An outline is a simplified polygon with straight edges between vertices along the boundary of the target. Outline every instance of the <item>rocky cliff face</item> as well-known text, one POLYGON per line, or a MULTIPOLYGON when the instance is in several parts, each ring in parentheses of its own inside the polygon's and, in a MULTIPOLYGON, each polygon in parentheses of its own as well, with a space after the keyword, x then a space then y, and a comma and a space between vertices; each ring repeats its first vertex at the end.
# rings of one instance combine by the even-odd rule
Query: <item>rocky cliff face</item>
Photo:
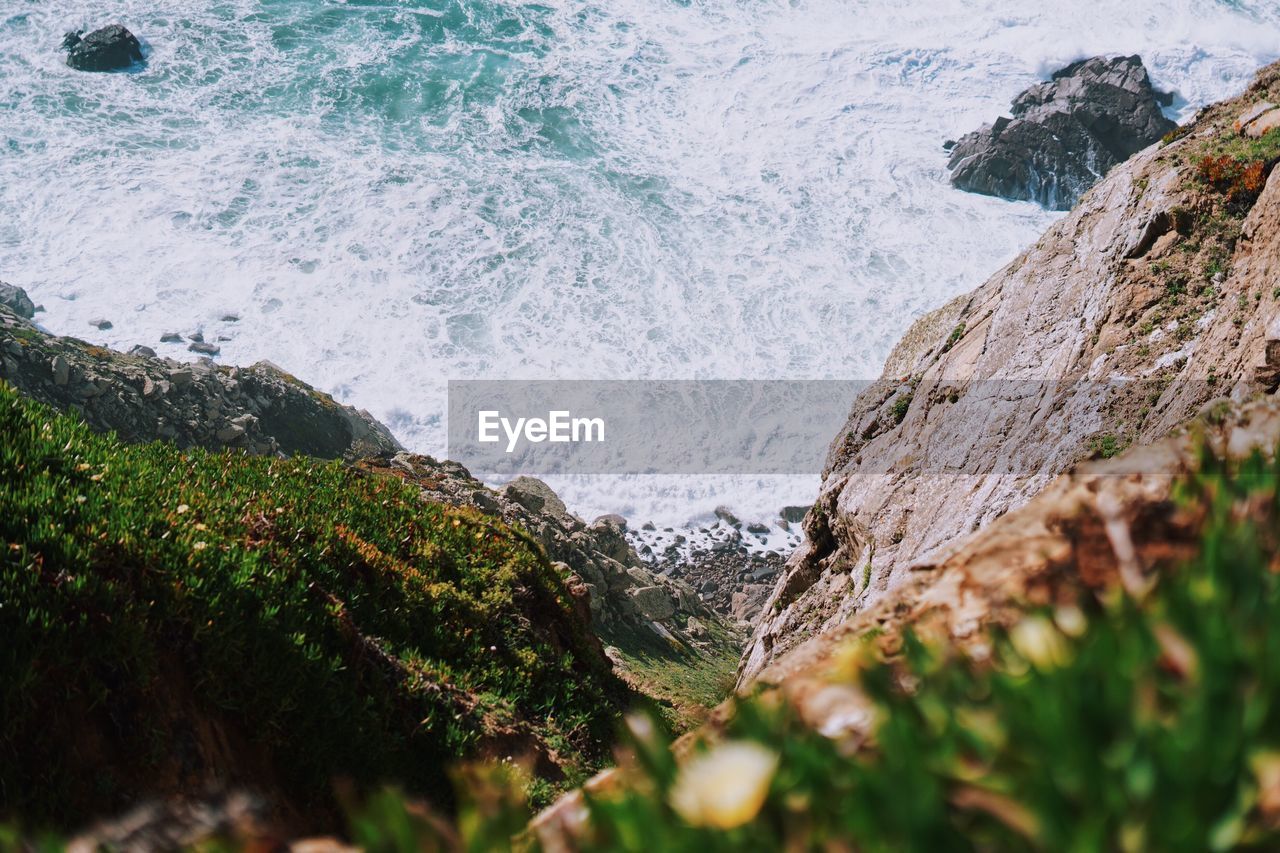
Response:
POLYGON ((820 495, 804 521, 808 543, 793 555, 775 588, 741 664, 739 684, 746 684, 791 648, 889 597, 909 576, 911 567, 1020 505, 1083 457, 1112 455, 1129 444, 1153 442, 1221 396, 1241 398, 1274 392, 1280 373, 1280 180, 1271 169, 1280 158, 1280 133, 1252 137, 1236 129, 1241 117, 1280 97, 1280 66, 1270 66, 1241 97, 1206 110, 1166 146, 1146 150, 1114 170, 1036 244, 979 288, 917 321, 889 358, 881 379, 856 399, 845 430, 831 446, 820 495))
POLYGON ((973 192, 1020 200, 1032 200, 1052 209, 1069 210, 1082 194, 1113 167, 1170 132, 1176 125, 1162 114, 1161 108, 1170 98, 1155 91, 1139 56, 1111 58, 1096 57, 1071 64, 1055 73, 1051 79, 1029 88, 1012 101, 1011 117, 1004 117, 960 139, 952 149, 948 166, 954 186, 973 192))

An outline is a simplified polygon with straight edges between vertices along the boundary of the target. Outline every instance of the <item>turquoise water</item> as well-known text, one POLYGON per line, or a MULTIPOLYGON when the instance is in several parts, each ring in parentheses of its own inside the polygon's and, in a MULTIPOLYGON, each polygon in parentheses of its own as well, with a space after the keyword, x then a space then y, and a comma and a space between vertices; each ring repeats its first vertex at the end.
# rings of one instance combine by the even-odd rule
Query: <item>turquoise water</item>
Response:
MULTIPOLYGON (((979 283, 1038 235, 1055 217, 1037 208, 955 193, 946 184, 940 143, 995 117, 1021 88, 1071 59, 1097 52, 1143 53, 1158 84, 1178 90, 1180 111, 1239 90, 1259 64, 1280 55, 1280 3, 1174 0, 1040 4, 1000 0, 947 3, 721 0, 534 3, 128 0, 112 4, 7 0, 0 8, 0 278, 27 288, 48 309, 41 320, 52 329, 117 347, 145 343, 177 358, 189 354, 157 339, 169 329, 220 337, 225 362, 270 359, 387 421, 407 445, 443 451, 444 380, 467 377, 857 378, 871 375, 914 316, 979 283), (145 41, 148 65, 132 74, 86 75, 66 69, 56 45, 65 29, 122 21, 145 41), (87 325, 96 316, 113 320, 107 333, 87 325)), ((586 512, 621 510, 661 519, 714 507, 718 486, 565 483, 570 504, 586 512)), ((808 482, 758 491, 781 503, 812 497, 808 482)))

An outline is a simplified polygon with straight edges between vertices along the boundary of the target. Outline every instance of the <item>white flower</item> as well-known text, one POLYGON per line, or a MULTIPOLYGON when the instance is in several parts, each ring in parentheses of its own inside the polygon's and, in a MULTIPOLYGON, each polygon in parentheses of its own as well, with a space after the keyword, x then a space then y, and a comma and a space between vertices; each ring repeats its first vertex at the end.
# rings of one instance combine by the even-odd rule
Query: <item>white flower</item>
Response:
POLYGON ((756 816, 763 804, 778 763, 777 755, 763 746, 746 742, 730 742, 717 745, 707 752, 693 757, 681 767, 670 797, 671 805, 688 824, 724 829, 736 827, 748 822, 756 816))
POLYGON ((1037 616, 1024 619, 1010 632, 1010 639, 1018 654, 1039 669, 1045 670, 1064 665, 1070 661, 1071 652, 1062 634, 1047 618, 1037 616))

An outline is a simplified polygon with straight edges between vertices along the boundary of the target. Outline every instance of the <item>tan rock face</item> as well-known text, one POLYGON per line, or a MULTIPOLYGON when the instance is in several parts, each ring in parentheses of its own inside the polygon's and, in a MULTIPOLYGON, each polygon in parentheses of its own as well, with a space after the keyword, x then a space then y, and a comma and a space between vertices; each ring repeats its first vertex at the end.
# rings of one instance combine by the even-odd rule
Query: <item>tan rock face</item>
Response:
POLYGON ((882 378, 855 400, 845 430, 832 443, 819 496, 804 522, 808 542, 781 574, 741 663, 740 686, 791 649, 885 599, 909 577, 909 569, 1024 503, 1075 463, 1091 455, 1110 456, 1127 445, 1154 442, 1220 396, 1244 397, 1274 391, 1280 374, 1280 177, 1274 171, 1251 208, 1229 204, 1198 178, 1195 165, 1229 137, 1242 109, 1261 100, 1280 101, 1280 80, 1273 65, 1245 96, 1207 110, 1190 131, 1168 146, 1149 148, 1114 170, 1036 244, 983 285, 918 321, 888 359, 882 378))
POLYGON ((1244 129, 1244 134, 1251 138, 1258 139, 1280 127, 1280 109, 1272 109, 1249 123, 1244 129))
POLYGON ((1253 106, 1240 115, 1233 125, 1233 129, 1238 133, 1243 133, 1247 126, 1265 114, 1277 108, 1276 105, 1268 101, 1263 101, 1253 106))
POLYGON ((1254 105, 1240 115, 1233 125, 1235 132, 1250 138, 1258 139, 1280 126, 1280 108, 1270 101, 1263 101, 1254 105))

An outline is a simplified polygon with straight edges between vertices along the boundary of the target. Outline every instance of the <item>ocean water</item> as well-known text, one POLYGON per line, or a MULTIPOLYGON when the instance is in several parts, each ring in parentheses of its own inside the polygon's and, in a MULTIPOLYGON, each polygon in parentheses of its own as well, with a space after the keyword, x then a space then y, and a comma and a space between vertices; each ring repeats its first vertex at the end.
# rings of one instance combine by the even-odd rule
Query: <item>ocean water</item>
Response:
MULTIPOLYGON (((917 2, 894 0, 547 0, 527 3, 484 0, 142 0, 5 0, 0 5, 0 279, 23 286, 48 310, 39 318, 49 329, 120 348, 143 342, 168 356, 189 357, 183 347, 158 343, 165 330, 223 338, 221 361, 245 364, 265 357, 385 421, 412 449, 444 453, 445 380, 456 378, 870 378, 912 318, 983 281, 1055 219, 1036 207, 958 193, 947 186, 941 143, 999 115, 1018 91, 1068 61, 1097 53, 1141 53, 1159 86, 1178 92, 1177 115, 1242 88, 1259 65, 1280 56, 1280 4, 1274 0, 1137 0, 917 2), (67 69, 57 45, 64 31, 118 21, 145 42, 148 64, 138 72, 89 75, 67 69), (97 316, 113 321, 107 332, 88 325, 97 316)), ((732 502, 748 518, 812 499, 816 480, 784 477, 762 482, 702 478, 553 480, 573 509, 674 523, 732 502)))

